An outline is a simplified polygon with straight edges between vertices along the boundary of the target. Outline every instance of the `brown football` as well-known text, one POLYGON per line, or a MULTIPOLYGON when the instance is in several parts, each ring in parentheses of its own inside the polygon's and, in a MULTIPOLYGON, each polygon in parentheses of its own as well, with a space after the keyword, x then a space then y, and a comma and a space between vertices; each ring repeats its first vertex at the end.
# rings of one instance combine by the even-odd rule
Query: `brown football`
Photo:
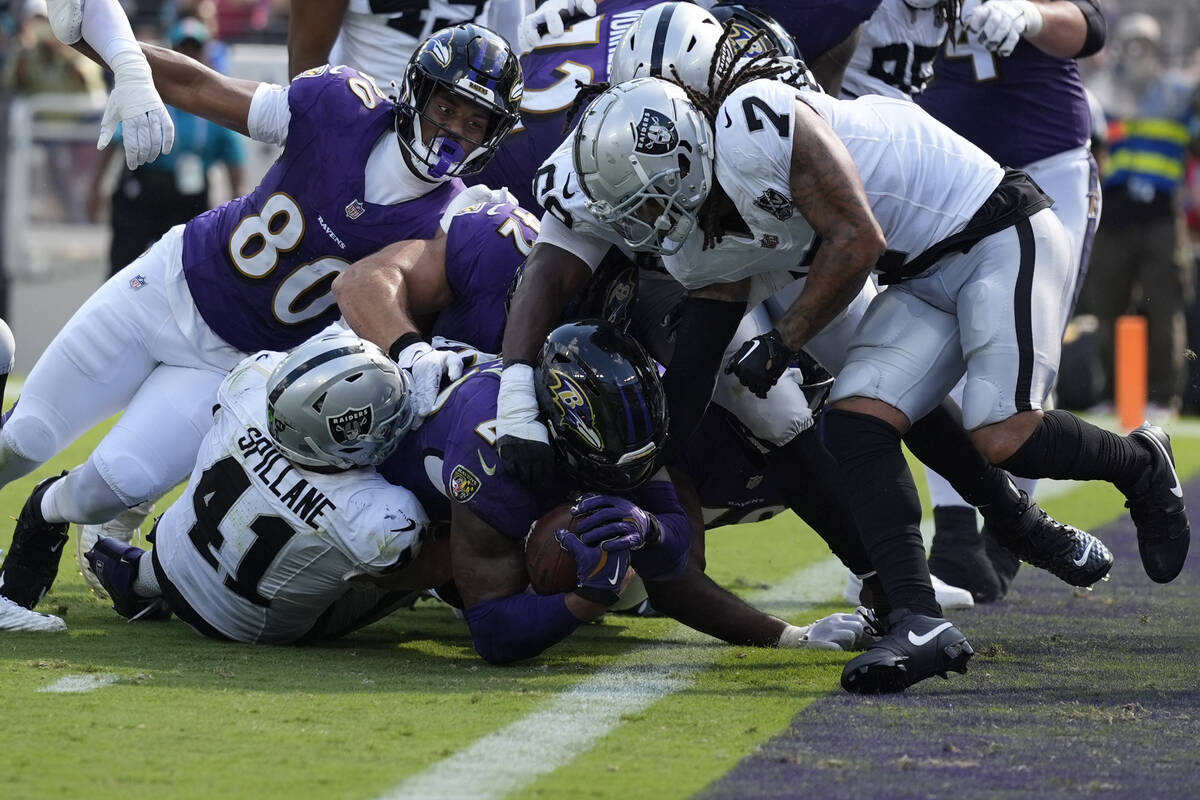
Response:
POLYGON ((539 594, 547 595, 572 591, 578 584, 576 562, 570 552, 561 547, 555 537, 555 532, 562 527, 573 531, 574 520, 570 513, 571 503, 565 503, 548 512, 531 525, 525 541, 526 565, 532 588, 539 594))

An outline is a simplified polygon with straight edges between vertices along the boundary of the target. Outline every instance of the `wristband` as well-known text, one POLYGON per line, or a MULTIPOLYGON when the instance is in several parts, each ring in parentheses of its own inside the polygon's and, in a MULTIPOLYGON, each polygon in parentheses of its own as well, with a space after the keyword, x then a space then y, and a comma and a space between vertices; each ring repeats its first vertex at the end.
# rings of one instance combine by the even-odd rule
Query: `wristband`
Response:
POLYGON ((387 351, 390 358, 394 361, 398 361, 401 353, 408 347, 412 345, 424 341, 420 333, 413 331, 404 334, 397 338, 390 346, 387 351))

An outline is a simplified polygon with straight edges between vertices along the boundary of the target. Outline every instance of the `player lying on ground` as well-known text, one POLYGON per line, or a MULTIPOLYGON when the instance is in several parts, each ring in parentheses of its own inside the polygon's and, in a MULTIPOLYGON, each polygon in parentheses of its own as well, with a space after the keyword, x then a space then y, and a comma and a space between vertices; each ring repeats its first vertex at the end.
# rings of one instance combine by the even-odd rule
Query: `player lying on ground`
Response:
MULTIPOLYGON (((294 347, 339 317, 329 284, 347 264, 401 238, 434 237, 440 217, 464 189, 454 175, 483 165, 515 121, 521 93, 519 65, 503 39, 475 25, 441 30, 414 56, 400 101, 388 100, 369 79, 340 66, 313 70, 286 87, 228 78, 174 51, 144 45, 160 91, 172 105, 285 148, 256 190, 177 227, 94 293, 53 340, 30 373, 19 404, 0 432, 0 487, 33 470, 94 425, 124 408, 128 411, 81 466, 36 488, 25 515, 53 541, 65 535, 67 523, 102 523, 165 492, 190 474, 200 440, 209 427, 216 389, 227 372, 249 352, 294 347)), ((393 356, 414 373, 418 414, 429 407, 443 372, 457 369, 452 357, 417 341, 393 356)), ((0 566, 0 593, 28 608, 41 599, 5 577, 0 566)), ((96 6, 116 6, 111 0, 88 0, 87 14, 96 6)))

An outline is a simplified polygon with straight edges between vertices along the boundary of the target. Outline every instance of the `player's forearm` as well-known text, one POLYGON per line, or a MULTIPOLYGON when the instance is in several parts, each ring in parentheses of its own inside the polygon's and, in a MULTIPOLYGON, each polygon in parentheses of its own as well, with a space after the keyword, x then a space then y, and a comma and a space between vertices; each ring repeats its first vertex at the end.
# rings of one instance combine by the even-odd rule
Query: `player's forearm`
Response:
POLYGON ((574 614, 568 604, 569 595, 560 594, 548 595, 517 594, 472 605, 464 611, 475 649, 482 658, 492 664, 505 664, 533 657, 570 635, 584 620, 574 614))
POLYGON ((502 345, 502 352, 506 362, 521 361, 533 362, 537 357, 549 332, 558 325, 567 306, 587 282, 591 272, 577 259, 563 259, 559 257, 560 247, 536 243, 526 263, 524 274, 511 300, 502 345))
POLYGON ((647 581, 645 585, 650 600, 655 609, 701 632, 735 645, 767 647, 776 647, 788 623, 763 613, 719 586, 696 566, 689 563, 680 576, 668 581, 647 581))
POLYGON ((333 294, 347 323, 358 336, 375 344, 386 351, 400 337, 409 333, 421 333, 408 310, 407 294, 403 273, 393 266, 370 263, 358 262, 337 277, 332 286, 333 294))
POLYGON ((156 88, 165 103, 188 113, 203 117, 223 127, 248 136, 248 118, 251 101, 260 82, 229 78, 182 54, 163 47, 142 43, 141 47, 151 67, 156 88))
POLYGON ((291 79, 301 72, 327 63, 330 51, 337 37, 349 0, 291 0, 288 36, 288 74, 291 79))
POLYGON ((1067 0, 1052 0, 1048 2, 1036 2, 1043 21, 1043 26, 1038 35, 1027 37, 1029 42, 1047 54, 1063 58, 1074 58, 1083 50, 1088 33, 1087 22, 1079 6, 1067 0))

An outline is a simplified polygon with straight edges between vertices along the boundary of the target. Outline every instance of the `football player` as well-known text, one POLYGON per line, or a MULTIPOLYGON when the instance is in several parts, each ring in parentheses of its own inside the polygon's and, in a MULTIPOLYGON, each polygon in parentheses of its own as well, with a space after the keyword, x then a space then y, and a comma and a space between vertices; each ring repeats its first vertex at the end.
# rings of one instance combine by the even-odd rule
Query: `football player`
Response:
MULTIPOLYGON (((459 199, 463 186, 454 176, 482 167, 515 121, 521 93, 520 66, 505 42, 487 29, 468 24, 439 31, 413 56, 401 101, 391 102, 369 79, 346 67, 322 67, 284 87, 226 78, 173 51, 145 46, 159 86, 173 106, 216 120, 261 140, 284 145, 283 153, 255 191, 177 227, 99 289, 58 334, 29 374, 21 401, 0 432, 0 486, 33 470, 93 425, 125 407, 127 412, 81 467, 41 483, 31 495, 14 538, 25 538, 25 528, 64 536, 68 522, 101 523, 166 491, 189 474, 201 439, 211 424, 211 406, 222 377, 248 352, 292 347, 325 327, 339 315, 329 284, 349 263, 401 238, 435 237, 440 216, 459 199)), ((389 353, 414 374, 417 414, 428 410, 443 372, 459 370, 452 355, 406 339, 389 353)), ((40 596, 16 585, 0 565, 0 593, 29 608, 40 596)))
POLYGON ((666 430, 666 409, 656 367, 639 345, 609 322, 583 321, 558 327, 549 336, 537 364, 539 401, 554 431, 559 470, 539 487, 525 487, 499 468, 495 431, 501 363, 483 363, 443 391, 436 409, 379 469, 390 481, 411 487, 434 520, 449 520, 452 571, 476 650, 487 661, 499 664, 534 656, 568 635, 583 622, 601 616, 616 602, 629 565, 644 581, 657 608, 694 627, 734 643, 768 646, 816 646, 847 649, 858 643, 863 632, 862 619, 846 614, 800 628, 760 613, 718 587, 689 558, 693 530, 665 471, 656 465, 666 430), (546 596, 523 593, 528 581, 522 542, 533 521, 580 492, 607 492, 576 499, 574 531, 560 530, 556 537, 577 561, 578 585, 574 591, 546 596))
MULTIPOLYGON (((1032 3, 1021 0, 965 0, 961 20, 936 61, 937 81, 917 100, 928 113, 977 145, 1000 164, 1016 166, 1029 174, 1054 201, 1052 209, 1070 236, 1073 268, 1069 291, 1073 300, 1079 296, 1101 210, 1099 172, 1090 151, 1092 124, 1088 102, 1075 59, 1097 53, 1106 41, 1106 20, 1097 0, 1060 0, 1032 3)), ((1018 566, 989 536, 979 537, 974 514, 942 476, 927 470, 936 530, 930 557, 931 571, 953 584, 969 588, 980 600, 997 600, 1005 594, 1018 566)), ((1021 488, 1032 496, 1037 480, 1017 479, 1021 488)), ((960 382, 952 395, 961 400, 963 386, 960 382)))
POLYGON ((371 622, 395 609, 413 590, 444 581, 435 548, 422 547, 430 537, 427 516, 411 492, 387 482, 373 469, 390 455, 416 419, 408 376, 379 347, 344 332, 319 335, 288 354, 265 351, 248 357, 221 383, 213 428, 206 434, 185 492, 156 522, 149 553, 114 538, 101 538, 86 556, 121 616, 134 620, 162 616, 169 609, 204 636, 241 642, 279 644, 330 640, 371 622))
MULTIPOLYGON (((827 438, 851 490, 857 519, 896 611, 889 636, 846 667, 842 685, 853 691, 896 691, 929 675, 964 666, 971 650, 953 624, 941 619, 927 579, 919 533, 919 503, 899 445, 901 434, 939 403, 966 369, 964 424, 987 459, 1016 475, 1108 480, 1127 494, 1146 571, 1156 580, 1172 580, 1186 557, 1189 528, 1167 435, 1149 424, 1122 438, 1063 411, 1041 411, 1041 401, 1054 378, 1073 265, 1069 238, 1049 207, 1050 201, 1024 173, 1008 171, 909 103, 876 97, 847 102, 760 77, 751 64, 715 70, 718 90, 706 97, 662 81, 634 81, 615 87, 591 105, 575 137, 575 157, 590 205, 630 242, 657 252, 742 236, 742 227, 776 236, 781 244, 766 258, 747 242, 747 260, 736 266, 706 258, 667 260, 667 267, 707 305, 702 321, 689 306, 679 330, 691 334, 686 362, 677 353, 666 375, 682 366, 689 379, 680 389, 702 396, 758 275, 788 276, 797 263, 808 266, 806 281, 773 330, 744 343, 727 366, 752 392, 765 393, 801 348, 855 297, 872 269, 893 286, 873 299, 841 366, 825 419, 827 438), (665 153, 659 137, 628 123, 648 116, 675 133, 665 153), (621 181, 637 170, 606 160, 606 152, 635 152, 643 180, 621 181)), ((1094 561, 1096 542, 1080 534, 1078 567, 1105 574, 1112 555, 1094 561)))

